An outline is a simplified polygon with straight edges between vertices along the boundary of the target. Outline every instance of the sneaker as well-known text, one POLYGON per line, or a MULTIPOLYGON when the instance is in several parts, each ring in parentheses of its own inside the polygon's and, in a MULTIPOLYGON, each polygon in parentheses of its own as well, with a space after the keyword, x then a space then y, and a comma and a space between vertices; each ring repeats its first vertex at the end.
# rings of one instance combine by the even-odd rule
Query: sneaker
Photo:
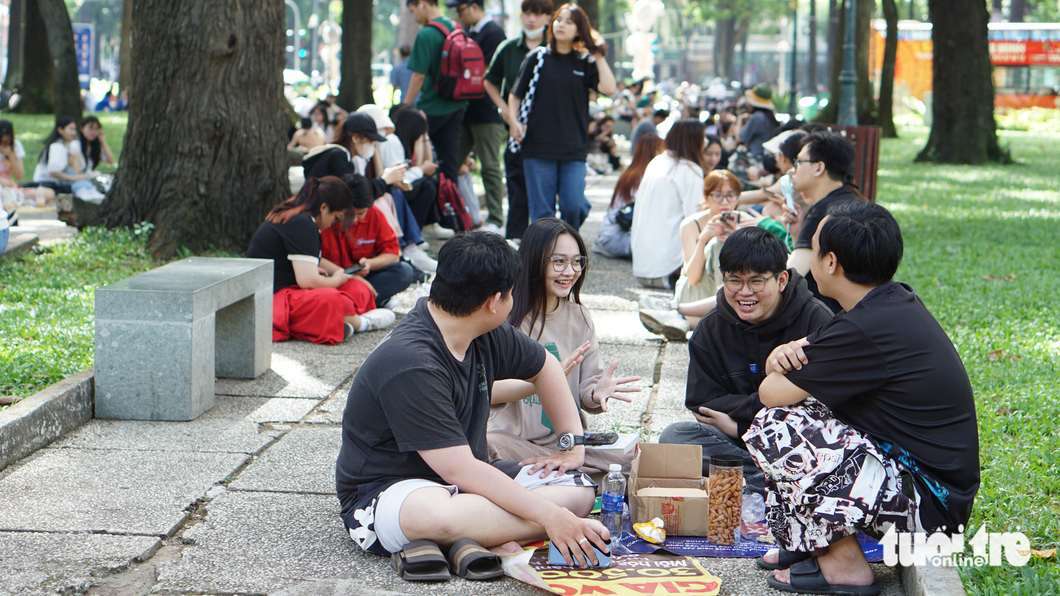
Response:
POLYGON ((74 193, 77 197, 85 201, 102 201, 106 196, 93 186, 79 189, 74 193))
POLYGON ((441 227, 438 222, 422 227, 421 232, 423 236, 438 239, 449 239, 455 235, 454 231, 441 227))
POLYGON ((364 332, 377 330, 385 328, 393 324, 396 320, 396 315, 392 310, 378 308, 359 315, 368 321, 368 325, 364 332))
POLYGON ((657 296, 645 294, 641 296, 638 302, 639 308, 641 310, 648 310, 671 311, 676 310, 674 307, 672 298, 664 298, 657 296))
POLYGON ((347 340, 354 335, 355 329, 352 324, 348 323, 344 323, 344 334, 343 341, 347 340))
POLYGON ((400 301, 397 296, 392 296, 386 303, 382 308, 393 311, 395 309, 400 305, 400 301))
POLYGON ((671 340, 684 341, 691 329, 689 324, 685 318, 674 310, 640 310, 639 316, 644 327, 653 333, 662 335, 671 340))
POLYGON ((437 268, 437 262, 433 259, 424 251, 417 248, 416 250, 409 252, 407 251, 408 247, 406 247, 406 252, 404 252, 404 256, 409 259, 410 262, 418 268, 427 272, 436 272, 437 268))
POLYGON ((481 226, 480 230, 492 233, 503 236, 504 232, 501 228, 494 224, 487 222, 481 226))

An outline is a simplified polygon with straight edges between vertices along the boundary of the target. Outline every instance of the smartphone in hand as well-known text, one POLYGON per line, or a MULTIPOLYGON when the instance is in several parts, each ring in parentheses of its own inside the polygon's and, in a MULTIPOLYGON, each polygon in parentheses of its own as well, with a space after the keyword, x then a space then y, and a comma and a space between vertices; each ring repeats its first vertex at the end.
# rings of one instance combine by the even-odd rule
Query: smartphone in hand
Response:
POLYGON ((351 266, 344 269, 344 272, 349 275, 353 275, 363 269, 363 266, 359 264, 355 264, 351 266))

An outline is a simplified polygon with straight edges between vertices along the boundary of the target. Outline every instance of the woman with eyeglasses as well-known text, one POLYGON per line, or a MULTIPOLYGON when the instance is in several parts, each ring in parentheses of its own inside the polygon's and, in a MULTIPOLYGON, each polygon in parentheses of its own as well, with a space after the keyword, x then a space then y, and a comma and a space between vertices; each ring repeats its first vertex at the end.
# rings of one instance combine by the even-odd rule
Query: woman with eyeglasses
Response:
POLYGON ((680 229, 683 266, 673 299, 669 300, 647 295, 640 298, 640 318, 646 329, 674 340, 684 340, 688 332, 695 327, 701 318, 715 308, 718 290, 723 280, 718 258, 722 247, 729 234, 740 228, 758 226, 779 237, 790 250, 791 240, 783 225, 770 218, 753 213, 735 211, 742 187, 738 178, 728 170, 714 170, 705 177, 703 185, 703 197, 699 211, 683 220, 680 229))
MULTIPOLYGON (((613 376, 620 361, 614 360, 604 371, 601 361, 593 323, 588 310, 580 302, 580 294, 588 264, 586 247, 578 232, 567 222, 554 218, 543 218, 533 222, 524 233, 519 251, 523 270, 512 291, 513 305, 508 321, 542 345, 562 363, 570 389, 582 412, 597 414, 607 411, 611 399, 630 402, 639 388, 623 387, 641 377, 617 378, 613 376)), ((493 402, 487 434, 491 458, 519 461, 557 451, 557 438, 531 384, 516 380, 502 380, 493 384, 493 402)), ((586 451, 584 469, 606 471, 610 463, 621 463, 627 472, 632 456, 616 455, 590 449, 586 451)))

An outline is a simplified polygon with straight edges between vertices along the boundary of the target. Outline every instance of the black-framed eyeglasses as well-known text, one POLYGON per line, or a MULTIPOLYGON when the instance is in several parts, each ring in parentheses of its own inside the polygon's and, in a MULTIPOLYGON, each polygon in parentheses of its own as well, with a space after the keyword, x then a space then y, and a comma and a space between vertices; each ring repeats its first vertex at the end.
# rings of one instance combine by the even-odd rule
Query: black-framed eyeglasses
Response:
POLYGON ((457 15, 463 14, 461 13, 469 8, 470 7, 466 4, 462 4, 455 7, 454 6, 454 10, 457 15))
POLYGON ((816 163, 822 160, 811 160, 795 159, 793 163, 794 163, 794 169, 798 169, 800 163, 816 163))
POLYGON ((756 293, 764 290, 768 281, 776 277, 776 273, 766 277, 754 277, 746 281, 735 277, 728 277, 724 279, 723 283, 726 290, 735 293, 741 292, 745 285, 749 287, 752 292, 756 293))
POLYGON ((588 260, 586 256, 579 256, 569 259, 564 256, 553 256, 549 259, 555 271, 561 273, 567 268, 568 264, 572 267, 575 272, 580 272, 584 270, 588 260))
POLYGON ((733 193, 711 193, 709 196, 711 200, 719 204, 724 203, 729 203, 735 201, 740 195, 733 193))

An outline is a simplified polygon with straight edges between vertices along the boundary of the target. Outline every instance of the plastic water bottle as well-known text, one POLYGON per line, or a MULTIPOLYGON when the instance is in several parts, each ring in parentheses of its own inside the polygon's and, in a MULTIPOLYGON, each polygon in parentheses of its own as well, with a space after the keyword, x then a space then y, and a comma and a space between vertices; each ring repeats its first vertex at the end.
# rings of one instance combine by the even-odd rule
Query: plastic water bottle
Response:
POLYGON ((613 540, 618 538, 622 530, 622 519, 626 488, 626 479, 622 473, 620 464, 610 464, 609 472, 603 481, 603 490, 601 510, 601 521, 609 531, 613 540))

